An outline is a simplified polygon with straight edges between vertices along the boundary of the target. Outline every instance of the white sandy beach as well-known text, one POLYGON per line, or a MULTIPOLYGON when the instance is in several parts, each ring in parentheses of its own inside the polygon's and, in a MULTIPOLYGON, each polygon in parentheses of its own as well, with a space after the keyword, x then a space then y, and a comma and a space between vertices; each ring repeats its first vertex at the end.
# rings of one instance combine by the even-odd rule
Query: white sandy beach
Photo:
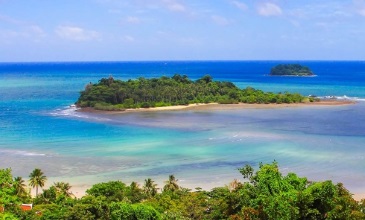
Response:
POLYGON ((83 112, 95 112, 111 114, 115 114, 135 112, 142 112, 165 111, 188 110, 199 110, 203 111, 212 110, 224 110, 247 109, 266 109, 283 108, 296 107, 319 106, 340 106, 344 105, 355 104, 355 101, 347 100, 322 100, 318 102, 293 103, 289 104, 285 103, 281 104, 277 104, 273 103, 269 104, 249 104, 245 103, 233 104, 203 103, 184 105, 170 106, 149 108, 127 109, 124 111, 107 111, 95 110, 91 108, 84 108, 77 110, 83 112))

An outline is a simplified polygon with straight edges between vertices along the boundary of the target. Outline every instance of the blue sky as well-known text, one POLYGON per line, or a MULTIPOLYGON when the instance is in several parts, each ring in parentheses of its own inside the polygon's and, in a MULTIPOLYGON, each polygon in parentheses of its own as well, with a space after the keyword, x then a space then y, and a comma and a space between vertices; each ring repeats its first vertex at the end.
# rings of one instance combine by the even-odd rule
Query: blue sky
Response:
POLYGON ((25 61, 113 61, 146 60, 316 60, 365 60, 365 0, 0 0, 0 62, 25 61))

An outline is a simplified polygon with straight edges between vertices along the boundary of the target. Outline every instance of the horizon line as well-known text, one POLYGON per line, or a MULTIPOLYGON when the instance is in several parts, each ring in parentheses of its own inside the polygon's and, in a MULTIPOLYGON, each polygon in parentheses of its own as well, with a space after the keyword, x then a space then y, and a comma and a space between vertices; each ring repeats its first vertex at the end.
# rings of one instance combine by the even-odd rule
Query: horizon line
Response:
POLYGON ((96 60, 78 61, 77 60, 73 61, 6 61, 4 62, 0 61, 0 64, 5 64, 28 63, 45 63, 43 64, 52 63, 128 63, 149 62, 203 62, 364 62, 365 60, 345 59, 342 60, 338 59, 332 59, 334 60, 326 59, 319 59, 315 60, 305 59, 254 59, 250 60, 228 59, 209 59, 205 60, 201 59, 192 60, 189 59, 185 60, 103 60, 105 61, 100 60, 96 60))

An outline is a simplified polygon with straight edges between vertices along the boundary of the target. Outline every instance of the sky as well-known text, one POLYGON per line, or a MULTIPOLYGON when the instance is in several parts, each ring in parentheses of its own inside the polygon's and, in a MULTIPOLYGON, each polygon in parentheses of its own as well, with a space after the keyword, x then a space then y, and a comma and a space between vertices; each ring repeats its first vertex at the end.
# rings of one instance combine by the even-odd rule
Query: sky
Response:
POLYGON ((61 61, 119 61, 192 60, 365 60, 365 0, 0 0, 0 62, 38 62, 61 61))

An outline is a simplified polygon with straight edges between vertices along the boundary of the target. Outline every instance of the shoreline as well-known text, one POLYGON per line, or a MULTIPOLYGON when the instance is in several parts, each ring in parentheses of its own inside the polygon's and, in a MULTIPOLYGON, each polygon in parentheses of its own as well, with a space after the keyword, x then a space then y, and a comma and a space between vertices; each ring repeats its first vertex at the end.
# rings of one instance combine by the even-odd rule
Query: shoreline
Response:
POLYGON ((318 102, 289 103, 291 104, 286 103, 278 104, 274 103, 266 104, 250 104, 246 103, 230 104, 207 103, 203 103, 184 105, 170 106, 160 107, 146 108, 128 109, 121 111, 113 111, 97 110, 90 107, 84 108, 79 108, 75 111, 89 113, 118 114, 137 112, 157 112, 162 111, 197 110, 202 110, 200 111, 209 110, 226 110, 249 109, 274 109, 296 107, 321 106, 339 106, 356 104, 356 101, 348 100, 322 100, 318 102))
MULTIPOLYGON (((346 100, 325 99, 318 102, 295 103, 289 104, 248 104, 244 103, 234 104, 221 104, 215 103, 203 104, 195 104, 174 106, 160 107, 144 109, 128 109, 124 111, 107 111, 95 110, 91 108, 79 109, 76 111, 88 113, 113 114, 118 114, 150 112, 173 111, 209 111, 232 110, 255 109, 278 109, 291 108, 314 107, 329 107, 344 106, 358 103, 356 101, 346 100)), ((91 188, 93 184, 97 184, 96 183, 85 181, 86 182, 78 181, 67 181, 67 179, 54 177, 55 178, 50 178, 50 183, 53 182, 62 181, 69 182, 72 187, 70 191, 72 192, 76 198, 80 198, 86 195, 86 190, 91 188)), ((216 185, 216 183, 199 182, 197 185, 196 182, 185 181, 178 183, 182 186, 193 190, 195 185, 203 188, 205 190, 210 190, 215 187, 220 187, 225 185, 223 184, 216 185)), ((353 194, 353 198, 358 201, 365 198, 365 193, 360 192, 359 192, 353 194)), ((161 189, 163 185, 164 179, 160 179, 152 177, 161 189)), ((234 179, 226 179, 228 184, 234 179)), ((143 182, 137 180, 142 187, 143 182)), ((128 185, 131 183, 129 182, 122 181, 128 185)), ((34 193, 35 195, 34 189, 31 190, 34 197, 34 193)), ((46 189, 51 185, 46 185, 45 189, 46 189)), ((106 182, 106 181, 97 182, 97 183, 106 182)))
MULTIPOLYGON (((85 191, 89 189, 94 185, 100 183, 108 182, 109 181, 105 181, 94 183, 95 184, 76 183, 72 184, 73 182, 69 182, 65 181, 71 185, 70 193, 71 192, 72 193, 74 198, 80 199, 85 196, 87 195, 85 191)), ((230 182, 231 182, 235 179, 230 179, 232 180, 228 180, 226 184, 222 185, 217 185, 214 183, 200 183, 199 185, 195 185, 195 183, 183 182, 178 182, 179 186, 190 189, 194 192, 194 188, 198 187, 198 186, 204 190, 209 191, 216 187, 221 187, 228 186, 230 182)), ((360 202, 361 200, 365 199, 365 193, 360 192, 362 193, 353 193, 352 196, 353 199, 360 202)), ((157 185, 158 189, 162 189, 164 185, 164 181, 160 179, 156 179, 155 182, 157 185)), ((31 193, 31 197, 35 197, 35 189, 33 188, 29 188, 31 193)), ((52 185, 49 183, 44 186, 44 189, 48 189, 52 185)), ((41 187, 38 194, 40 194, 44 191, 41 187)), ((143 186, 143 182, 136 182, 140 185, 138 186, 143 186)), ((127 182, 121 181, 127 185, 130 185, 130 182, 127 182)), ((53 181, 57 180, 57 178, 51 178, 53 181)), ((242 181, 238 181, 242 183, 244 182, 242 181)), ((114 180, 117 181, 119 180, 114 180)))
MULTIPOLYGON (((324 99, 323 99, 318 102, 293 103, 289 104, 284 103, 282 104, 249 104, 245 103, 233 104, 204 103, 184 105, 172 106, 161 107, 147 108, 131 109, 127 109, 123 111, 110 111, 96 110, 92 108, 88 107, 88 108, 77 109, 78 112, 87 113, 96 113, 113 115, 114 114, 142 113, 152 112, 175 111, 210 111, 231 110, 254 109, 278 109, 291 108, 314 107, 331 107, 351 105, 358 103, 352 100, 324 99)), ((71 190, 74 194, 76 198, 80 198, 86 194, 86 190, 90 188, 93 185, 85 184, 77 181, 73 187, 71 181, 70 183, 72 187, 71 190)), ((213 183, 199 183, 199 187, 203 188, 205 190, 210 190, 215 187, 218 187, 213 183)), ((354 193, 353 198, 358 201, 365 198, 365 193, 354 193)), ((184 187, 191 188, 195 183, 184 182, 179 184, 184 187)), ((160 188, 163 186, 163 181, 159 179, 154 179, 160 188)), ((227 179, 227 185, 228 183, 234 179, 227 179)), ((143 181, 138 184, 143 185, 143 181)), ((128 182, 123 182, 128 185, 128 182)), ((219 185, 220 187, 225 185, 219 185)))

